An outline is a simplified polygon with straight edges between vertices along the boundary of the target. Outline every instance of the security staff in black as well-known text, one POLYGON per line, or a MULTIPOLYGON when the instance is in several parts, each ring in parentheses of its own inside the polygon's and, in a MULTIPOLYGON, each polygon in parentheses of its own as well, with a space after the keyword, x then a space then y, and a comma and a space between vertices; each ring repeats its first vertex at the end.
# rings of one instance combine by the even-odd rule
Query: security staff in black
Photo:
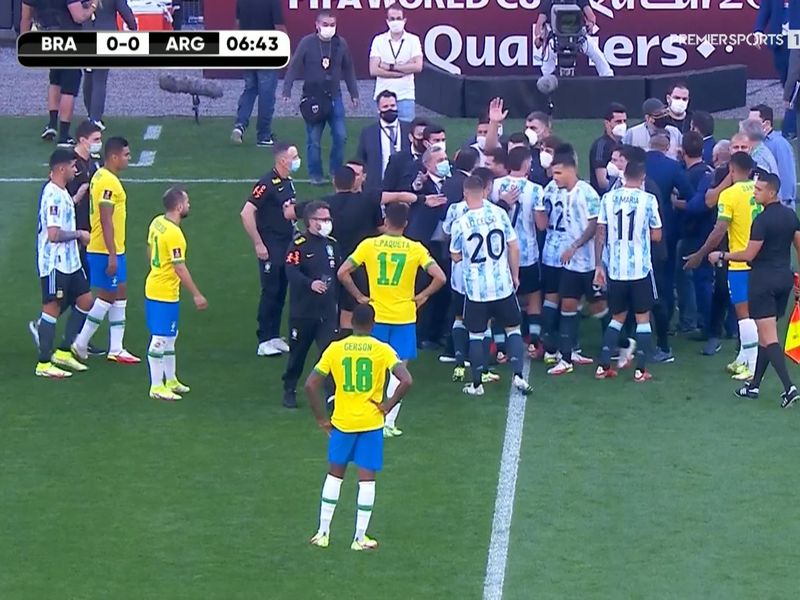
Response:
POLYGON ((784 388, 781 406, 788 409, 798 398, 798 391, 790 378, 787 368, 783 348, 778 339, 777 322, 783 315, 794 284, 794 277, 791 266, 791 250, 793 246, 800 260, 800 222, 794 210, 782 205, 779 195, 781 184, 779 178, 773 174, 762 174, 755 180, 754 200, 765 209, 753 220, 748 246, 740 252, 709 252, 708 259, 714 263, 725 261, 747 261, 751 268, 748 278, 748 306, 750 318, 755 320, 758 331, 758 351, 755 372, 752 380, 734 393, 741 398, 758 398, 760 384, 771 362, 784 388))
POLYGON ((289 347, 279 335, 287 289, 285 265, 286 252, 294 234, 295 204, 295 190, 290 174, 297 171, 301 165, 296 146, 280 143, 274 146, 274 168, 256 183, 241 212, 241 216, 244 228, 254 245, 260 272, 261 294, 258 312, 258 356, 276 356, 289 351, 289 347))
POLYGON ((296 395, 296 385, 303 372, 306 356, 315 341, 320 352, 324 351, 337 334, 338 312, 338 289, 337 271, 341 263, 341 256, 337 240, 331 238, 332 222, 329 204, 322 201, 314 201, 305 206, 303 217, 307 231, 295 237, 286 254, 286 268, 290 292, 290 352, 286 370, 283 376, 284 388, 283 406, 287 408, 297 408, 296 395))

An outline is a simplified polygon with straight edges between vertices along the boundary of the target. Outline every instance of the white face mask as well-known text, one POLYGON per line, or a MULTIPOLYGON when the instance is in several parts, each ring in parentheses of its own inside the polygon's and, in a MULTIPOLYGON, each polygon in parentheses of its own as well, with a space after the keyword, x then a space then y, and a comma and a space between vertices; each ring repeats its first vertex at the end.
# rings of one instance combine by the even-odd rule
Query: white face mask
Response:
POLYGON ((332 232, 333 227, 332 222, 328 221, 320 222, 319 229, 319 234, 324 237, 329 237, 332 232))
POLYGON ((447 153, 446 150, 446 141, 440 141, 442 142, 437 142, 433 144, 432 143, 432 147, 441 149, 442 152, 447 153))
POLYGON ((538 142, 538 135, 535 130, 528 128, 524 132, 531 146, 535 146, 538 142))
POLYGON ((627 131, 627 127, 626 123, 622 123, 615 125, 612 129, 612 135, 617 136, 615 137, 621 138, 625 135, 627 131))
POLYGON ((545 169, 549 168, 552 164, 553 160, 553 155, 548 152, 540 152, 539 157, 541 166, 545 169))
POLYGON ((478 148, 482 151, 484 150, 486 141, 486 136, 476 136, 476 141, 478 148))
POLYGON ((670 102, 670 107, 673 112, 678 115, 682 115, 686 112, 688 105, 688 101, 683 100, 671 99, 670 102))
POLYGON ((388 28, 391 33, 400 33, 404 31, 405 21, 387 21, 388 28))
POLYGON ((618 168, 613 162, 609 162, 606 167, 608 177, 617 178, 621 176, 622 174, 618 168))
POLYGON ((89 152, 92 154, 99 154, 102 148, 102 142, 98 142, 94 143, 89 144, 89 152))
POLYGON ((336 26, 322 26, 319 30, 320 36, 322 39, 329 40, 335 35, 336 31, 336 26))

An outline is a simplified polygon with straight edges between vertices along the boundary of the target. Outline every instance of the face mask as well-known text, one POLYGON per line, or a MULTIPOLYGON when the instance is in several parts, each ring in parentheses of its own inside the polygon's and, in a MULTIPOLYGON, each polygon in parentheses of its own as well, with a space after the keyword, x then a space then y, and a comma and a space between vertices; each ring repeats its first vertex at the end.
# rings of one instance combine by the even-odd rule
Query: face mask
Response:
POLYGON ((90 143, 89 150, 91 154, 99 154, 102 148, 102 142, 98 142, 94 143, 90 143))
POLYGON ((416 140, 416 138, 413 142, 413 146, 414 150, 417 154, 423 154, 425 150, 425 146, 423 141, 421 140, 416 140))
POLYGON ((486 141, 486 136, 477 136, 476 141, 477 145, 481 151, 484 150, 486 141))
POLYGON ((618 168, 613 162, 609 162, 606 167, 608 177, 617 178, 622 174, 618 168))
POLYGON ((438 176, 444 178, 451 176, 451 167, 449 161, 442 161, 436 165, 436 171, 438 176))
POLYGON ((329 40, 335 35, 336 31, 336 26, 324 26, 319 29, 320 36, 322 39, 329 40))
POLYGON ((670 102, 670 106, 673 112, 678 115, 684 115, 687 109, 688 102, 684 100, 680 100, 672 99, 670 102))
POLYGON ((301 164, 301 160, 298 156, 297 158, 293 159, 290 165, 290 171, 293 172, 297 172, 300 168, 301 164))
POLYGON ((441 151, 446 153, 446 141, 440 141, 442 142, 437 142, 432 144, 432 147, 436 147, 440 149, 441 149, 441 151))
POLYGON ((548 152, 540 152, 539 157, 541 166, 545 169, 549 168, 552 164, 553 160, 553 155, 548 152))
POLYGON ((404 31, 405 21, 388 21, 387 23, 390 33, 400 33, 404 31))
POLYGON ((535 130, 528 128, 524 132, 531 146, 535 146, 538 142, 538 135, 535 130))
POLYGON ((668 118, 666 116, 655 118, 653 124, 656 129, 664 129, 668 124, 668 118))
POLYGON ((320 222, 319 229, 319 234, 323 237, 329 237, 332 231, 333 225, 332 227, 332 222, 328 221, 320 222))
POLYGON ((612 129, 612 135, 617 136, 615 137, 622 138, 626 134, 627 128, 626 123, 621 123, 616 125, 612 129))
POLYGON ((397 120, 398 116, 398 111, 393 109, 389 109, 381 112, 380 114, 381 118, 384 122, 389 124, 393 123, 397 120))

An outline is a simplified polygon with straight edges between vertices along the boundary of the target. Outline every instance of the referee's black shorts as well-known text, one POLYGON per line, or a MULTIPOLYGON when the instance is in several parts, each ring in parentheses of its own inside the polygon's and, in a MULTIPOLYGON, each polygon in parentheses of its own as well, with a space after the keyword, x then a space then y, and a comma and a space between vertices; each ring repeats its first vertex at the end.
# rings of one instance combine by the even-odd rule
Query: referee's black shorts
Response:
POLYGON ((490 319, 494 319, 502 328, 518 327, 521 323, 521 316, 519 303, 516 294, 511 294, 510 296, 497 300, 482 302, 473 301, 466 297, 463 319, 466 329, 471 333, 480 333, 486 331, 489 324, 490 319))
POLYGON ((607 292, 609 309, 612 315, 633 311, 636 314, 643 314, 652 310, 656 298, 654 277, 652 272, 644 278, 636 280, 617 280, 609 279, 607 292))
MULTIPOLYGON (((350 274, 355 285, 364 295, 369 296, 369 285, 365 267, 361 266, 350 274)), ((339 307, 341 311, 352 312, 357 304, 355 298, 342 286, 340 286, 339 307)))
POLYGON ((81 69, 51 69, 49 72, 49 81, 51 85, 60 86, 62 95, 77 96, 80 88, 82 73, 81 69))
POLYGON ((773 317, 780 319, 785 313, 787 304, 794 286, 792 271, 784 269, 767 269, 754 267, 750 272, 748 282, 748 297, 749 317, 755 320, 773 317))

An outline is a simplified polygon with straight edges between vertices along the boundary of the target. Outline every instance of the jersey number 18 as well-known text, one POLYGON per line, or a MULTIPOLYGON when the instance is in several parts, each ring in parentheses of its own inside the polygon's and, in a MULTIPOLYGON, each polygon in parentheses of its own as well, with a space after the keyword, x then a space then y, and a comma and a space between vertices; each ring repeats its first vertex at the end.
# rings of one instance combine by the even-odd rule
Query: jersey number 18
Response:
POLYGON ((371 358, 362 357, 355 360, 355 365, 352 357, 343 358, 342 364, 344 376, 344 382, 342 386, 343 391, 348 392, 367 392, 372 389, 373 379, 372 374, 373 364, 371 358))

